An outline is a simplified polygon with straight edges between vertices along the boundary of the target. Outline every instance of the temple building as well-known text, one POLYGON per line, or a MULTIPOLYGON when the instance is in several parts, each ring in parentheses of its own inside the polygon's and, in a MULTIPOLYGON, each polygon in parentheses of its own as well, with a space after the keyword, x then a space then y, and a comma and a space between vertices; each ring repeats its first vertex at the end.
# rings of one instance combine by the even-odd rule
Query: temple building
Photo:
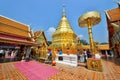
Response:
POLYGON ((109 43, 111 50, 115 51, 114 52, 116 57, 120 57, 120 2, 117 2, 118 6, 119 7, 109 10, 105 11, 108 28, 108 31, 109 43))
MULTIPOLYGON (((95 46, 97 50, 98 51, 103 54, 107 54, 105 53, 109 54, 110 48, 109 49, 109 44, 100 44, 102 45, 99 44, 95 46)), ((90 46, 88 45, 82 45, 82 49, 88 50, 89 48, 90 50, 90 46)))
POLYGON ((36 55, 37 55, 41 58, 43 59, 47 57, 46 56, 48 51, 48 45, 46 37, 44 33, 45 32, 40 30, 35 32, 34 31, 34 35, 35 43, 34 48, 36 51, 35 50, 36 55), (38 51, 38 52, 37 53, 37 51, 38 51))
POLYGON ((19 53, 20 60, 24 54, 24 50, 26 49, 26 45, 28 48, 28 46, 30 47, 34 44, 34 40, 33 35, 34 37, 32 30, 30 30, 30 26, 19 22, 5 17, 4 16, 0 16, 0 49, 7 50, 11 51, 11 50, 15 49, 16 49, 16 46, 19 50, 20 55, 19 53), (10 50, 8 49, 12 49, 10 50))
POLYGON ((29 25, 24 24, 11 19, 7 18, 3 16, 0 16, 0 46, 7 45, 5 46, 10 45, 32 45, 34 43, 34 39, 31 37, 33 37, 32 32, 30 29, 29 25))
POLYGON ((76 48, 75 50, 77 41, 76 40, 77 36, 73 30, 68 20, 67 19, 65 11, 65 10, 63 7, 62 17, 57 27, 55 32, 53 33, 52 38, 52 43, 51 47, 55 48, 59 50, 62 49, 63 53, 67 53, 65 52, 69 50, 69 53, 76 53, 76 48))

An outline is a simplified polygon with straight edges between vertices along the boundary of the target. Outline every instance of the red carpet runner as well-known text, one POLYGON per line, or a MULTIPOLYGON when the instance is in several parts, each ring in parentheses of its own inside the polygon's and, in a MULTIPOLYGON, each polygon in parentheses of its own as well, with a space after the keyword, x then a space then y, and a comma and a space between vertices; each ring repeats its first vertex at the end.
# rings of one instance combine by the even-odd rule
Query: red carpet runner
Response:
POLYGON ((18 69, 30 80, 44 80, 51 76, 56 74, 56 73, 60 71, 56 69, 49 66, 47 66, 43 64, 38 63, 34 61, 29 61, 31 62, 20 62, 14 63, 14 66, 18 69))

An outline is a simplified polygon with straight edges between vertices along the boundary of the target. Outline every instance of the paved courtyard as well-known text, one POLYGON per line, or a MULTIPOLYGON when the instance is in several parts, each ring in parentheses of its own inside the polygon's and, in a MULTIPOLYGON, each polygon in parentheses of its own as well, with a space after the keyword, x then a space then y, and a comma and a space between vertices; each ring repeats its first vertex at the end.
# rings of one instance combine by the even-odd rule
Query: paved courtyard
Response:
MULTIPOLYGON (((75 67, 66 66, 68 65, 57 64, 56 66, 52 66, 48 64, 45 64, 46 66, 50 66, 54 68, 56 68, 60 70, 61 71, 56 74, 46 79, 49 80, 120 80, 120 59, 102 59, 103 68, 103 72, 100 72, 89 70, 85 67, 87 65, 83 63, 79 63, 78 67, 74 68, 75 67)), ((17 70, 13 64, 13 62, 8 62, 10 63, 1 63, 0 66, 0 80, 28 80, 28 78, 26 78, 24 74, 22 74, 18 69, 17 70)), ((45 63, 41 63, 43 64, 45 63)))

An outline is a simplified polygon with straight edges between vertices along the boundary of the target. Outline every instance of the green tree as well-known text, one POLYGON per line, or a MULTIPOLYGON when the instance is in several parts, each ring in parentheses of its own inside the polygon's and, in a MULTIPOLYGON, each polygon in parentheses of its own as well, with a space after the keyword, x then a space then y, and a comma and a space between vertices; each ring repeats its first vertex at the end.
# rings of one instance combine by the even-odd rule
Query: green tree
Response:
POLYGON ((51 43, 52 45, 52 41, 47 41, 49 46, 51 43))
POLYGON ((83 39, 79 41, 84 45, 88 45, 88 42, 86 40, 83 39))
POLYGON ((106 42, 101 42, 103 43, 99 43, 102 44, 109 44, 106 42))

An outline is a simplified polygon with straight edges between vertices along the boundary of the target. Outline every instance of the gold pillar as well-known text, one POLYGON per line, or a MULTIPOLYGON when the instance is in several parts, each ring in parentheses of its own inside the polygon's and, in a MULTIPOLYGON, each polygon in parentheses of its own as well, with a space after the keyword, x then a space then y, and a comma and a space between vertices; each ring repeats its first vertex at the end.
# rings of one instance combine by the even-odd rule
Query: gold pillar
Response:
POLYGON ((95 50, 94 45, 92 32, 91 19, 89 18, 87 19, 88 23, 88 32, 89 38, 90 48, 92 55, 95 55, 95 50))

